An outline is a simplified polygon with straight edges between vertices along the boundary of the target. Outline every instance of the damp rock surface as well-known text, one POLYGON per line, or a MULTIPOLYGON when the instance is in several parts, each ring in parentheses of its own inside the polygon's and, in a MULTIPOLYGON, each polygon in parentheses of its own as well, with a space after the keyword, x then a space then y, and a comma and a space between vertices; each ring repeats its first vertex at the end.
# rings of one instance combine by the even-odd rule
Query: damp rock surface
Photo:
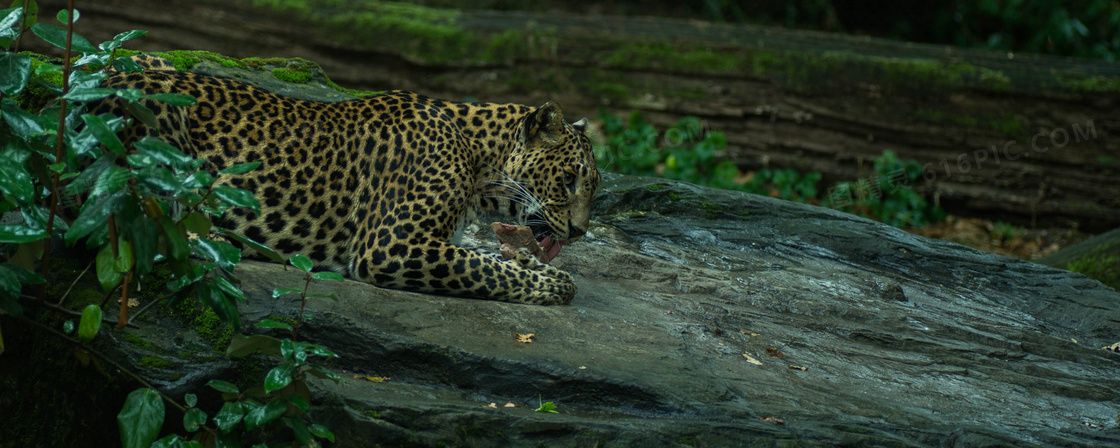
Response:
MULTIPOLYGON (((553 264, 574 274, 579 290, 570 306, 539 307, 393 291, 351 281, 313 283, 313 291, 337 293, 339 300, 311 300, 301 335, 340 354, 331 365, 343 378, 342 382, 314 381, 314 419, 335 431, 339 446, 837 446, 1041 446, 1120 445, 1117 415, 1120 411, 1120 354, 1101 349, 1120 340, 1120 294, 1082 275, 916 236, 871 221, 827 209, 658 179, 605 175, 588 236, 566 247, 553 264), (555 403, 558 413, 533 412, 541 401, 555 403), (385 383, 354 379, 355 375, 390 378, 385 383), (534 334, 531 343, 518 342, 515 333, 534 334)), ((271 315, 294 316, 300 305, 292 295, 272 300, 271 289, 303 285, 300 272, 277 264, 244 261, 237 270, 249 299, 241 305, 244 326, 271 315)), ((178 378, 182 386, 232 374, 230 367, 216 360, 178 378)), ((483 223, 465 241, 496 253, 496 242, 483 223)))

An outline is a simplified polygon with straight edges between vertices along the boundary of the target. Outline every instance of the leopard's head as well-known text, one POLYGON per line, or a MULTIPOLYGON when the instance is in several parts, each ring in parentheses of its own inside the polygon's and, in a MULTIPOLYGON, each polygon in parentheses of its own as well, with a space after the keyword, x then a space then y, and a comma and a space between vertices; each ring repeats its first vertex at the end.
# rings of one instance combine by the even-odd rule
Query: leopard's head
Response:
POLYGON ((591 143, 585 132, 586 118, 572 123, 565 122, 559 105, 549 102, 525 116, 520 128, 519 139, 503 170, 507 177, 504 187, 510 200, 510 212, 520 224, 530 227, 550 258, 554 257, 562 245, 577 240, 585 234, 589 225, 592 199, 601 180, 595 161, 591 143))

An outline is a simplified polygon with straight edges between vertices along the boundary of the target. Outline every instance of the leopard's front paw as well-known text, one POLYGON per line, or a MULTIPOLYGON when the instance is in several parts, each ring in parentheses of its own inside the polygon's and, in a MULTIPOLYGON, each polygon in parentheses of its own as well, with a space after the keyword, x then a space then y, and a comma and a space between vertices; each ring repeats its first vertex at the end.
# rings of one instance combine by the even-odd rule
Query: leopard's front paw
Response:
POLYGON ((525 303, 546 305, 555 304, 569 304, 576 292, 576 286, 570 274, 553 266, 541 262, 525 248, 520 248, 510 261, 531 272, 534 280, 534 285, 528 287, 522 291, 523 297, 519 298, 521 302, 525 303))

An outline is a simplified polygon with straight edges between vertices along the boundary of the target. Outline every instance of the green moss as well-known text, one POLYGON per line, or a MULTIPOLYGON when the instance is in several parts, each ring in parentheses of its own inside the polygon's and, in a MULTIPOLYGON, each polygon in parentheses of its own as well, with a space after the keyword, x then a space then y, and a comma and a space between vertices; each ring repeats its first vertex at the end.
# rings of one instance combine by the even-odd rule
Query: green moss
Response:
POLYGON ((1066 269, 1081 273, 1102 283, 1120 292, 1120 256, 1111 255, 1105 252, 1106 248, 1101 248, 1079 259, 1069 262, 1066 269))
POLYGON ((650 184, 646 186, 646 188, 652 191, 658 191, 663 189, 667 187, 667 185, 658 183, 659 184, 650 184))
POLYGON ((683 197, 679 194, 677 193, 669 193, 668 196, 671 200, 679 200, 683 197))
POLYGON ((301 84, 306 84, 312 78, 312 74, 309 72, 291 68, 276 68, 271 71, 272 75, 278 79, 285 82, 301 84))
POLYGON ((993 118, 987 120, 987 126, 991 129, 1001 133, 1007 136, 1018 136, 1027 133, 1027 127, 1025 123, 1019 119, 1016 115, 1008 113, 1002 116, 993 118))
POLYGON ((614 51, 599 56, 599 62, 617 66, 643 68, 655 68, 675 71, 728 73, 740 71, 747 65, 747 59, 741 54, 713 49, 708 47, 686 46, 675 46, 665 43, 640 44, 626 43, 614 51))
POLYGON ((1119 165, 1116 158, 1111 156, 1097 156, 1097 163, 1102 166, 1108 168, 1114 168, 1119 165))
POLYGON ((146 340, 140 336, 133 333, 122 333, 121 337, 124 341, 146 350, 154 351, 158 351, 160 349, 150 342, 146 340))
POLYGON ((225 322, 209 307, 202 308, 197 300, 188 299, 181 301, 176 305, 174 313, 183 325, 194 329, 203 338, 208 341, 215 350, 222 353, 228 346, 234 332, 232 326, 225 322))
POLYGON ((382 418, 381 414, 376 411, 372 409, 360 406, 354 405, 350 406, 361 414, 366 416, 372 419, 380 419, 382 418))
POLYGON ((43 56, 30 52, 21 52, 31 57, 31 76, 25 89, 14 97, 23 110, 39 110, 52 100, 57 97, 56 90, 60 90, 63 82, 63 74, 60 66, 52 63, 43 56))
POLYGON ((724 209, 721 205, 709 203, 701 203, 700 207, 705 210, 705 217, 709 219, 713 219, 719 216, 724 209))
POLYGON ((146 357, 141 357, 137 364, 140 367, 146 369, 168 369, 176 366, 168 361, 157 357, 145 356, 146 357))
POLYGON ((1102 93, 1106 92, 1115 93, 1120 92, 1120 78, 1100 76, 1094 76, 1087 78, 1060 78, 1058 81, 1061 86, 1080 93, 1102 93))

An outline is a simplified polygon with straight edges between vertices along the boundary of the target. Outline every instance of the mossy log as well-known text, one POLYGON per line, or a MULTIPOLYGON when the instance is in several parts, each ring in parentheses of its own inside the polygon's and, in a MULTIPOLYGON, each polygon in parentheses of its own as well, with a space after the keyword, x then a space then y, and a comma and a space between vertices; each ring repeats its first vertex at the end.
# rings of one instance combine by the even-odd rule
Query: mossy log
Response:
MULTIPOLYGON (((917 186, 956 214, 987 217, 1025 225, 1073 227, 1096 233, 1120 226, 1120 120, 1120 66, 1102 61, 977 51, 811 32, 666 19, 446 10, 397 4, 327 1, 272 1, 273 9, 252 9, 251 3, 172 0, 158 7, 143 0, 85 3, 78 31, 96 43, 126 29, 145 28, 152 34, 136 42, 137 49, 159 51, 197 47, 237 57, 303 57, 320 63, 335 82, 365 91, 401 88, 452 99, 470 98, 538 104, 550 99, 561 101, 569 115, 593 115, 600 106, 621 113, 637 109, 655 124, 669 125, 685 114, 702 117, 705 128, 727 133, 728 155, 745 170, 769 167, 823 172, 825 184, 872 175, 871 161, 888 149, 926 165, 926 182, 917 186)), ((52 17, 63 1, 42 1, 43 17, 52 17)))

